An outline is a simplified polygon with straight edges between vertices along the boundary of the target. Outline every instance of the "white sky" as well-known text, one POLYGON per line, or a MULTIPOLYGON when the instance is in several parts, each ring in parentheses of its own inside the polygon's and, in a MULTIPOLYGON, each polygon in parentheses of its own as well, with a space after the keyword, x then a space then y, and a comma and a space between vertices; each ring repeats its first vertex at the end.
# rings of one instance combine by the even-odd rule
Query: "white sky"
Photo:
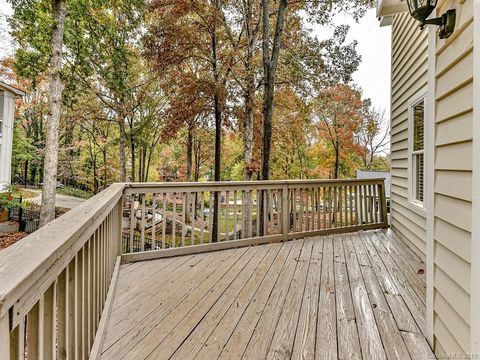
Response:
MULTIPOLYGON (((385 110, 385 115, 388 120, 390 112, 390 62, 391 50, 390 45, 391 31, 390 27, 380 27, 378 21, 375 16, 375 9, 368 11, 365 17, 361 19, 359 23, 355 23, 350 17, 340 15, 336 17, 335 22, 338 24, 346 24, 350 25, 350 29, 348 41, 355 39, 358 41, 358 45, 357 50, 362 57, 362 61, 357 72, 354 75, 354 81, 363 89, 365 98, 371 98, 374 106, 380 110, 385 110)), ((12 14, 11 6, 4 0, 0 0, 0 14, 12 14)), ((327 38, 329 29, 319 27, 314 30, 321 38, 327 38)), ((0 58, 4 50, 2 44, 0 44, 0 58)))
MULTIPOLYGON (((374 106, 381 111, 385 110, 385 117, 389 120, 390 108, 390 86, 391 54, 391 26, 381 27, 375 15, 375 9, 371 9, 367 13, 357 24, 350 16, 344 15, 338 15, 335 19, 336 25, 345 24, 350 26, 349 36, 346 41, 358 40, 357 51, 362 58, 359 68, 353 75, 354 82, 362 88, 364 98, 370 98, 374 106)), ((318 37, 322 39, 329 36, 328 30, 322 27, 313 28, 318 37)))

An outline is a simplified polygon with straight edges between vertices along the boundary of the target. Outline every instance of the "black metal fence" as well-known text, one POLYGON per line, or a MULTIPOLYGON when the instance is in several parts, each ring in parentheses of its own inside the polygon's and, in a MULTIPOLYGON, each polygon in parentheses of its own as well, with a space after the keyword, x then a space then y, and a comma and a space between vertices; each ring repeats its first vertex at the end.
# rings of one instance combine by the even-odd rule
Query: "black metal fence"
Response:
POLYGON ((9 221, 17 221, 19 224, 19 231, 23 231, 30 234, 34 232, 39 229, 40 217, 40 210, 29 209, 20 206, 9 209, 9 221))
MULTIPOLYGON (((123 251, 128 253, 131 252, 138 252, 142 251, 142 244, 141 235, 135 234, 133 236, 133 251, 130 250, 130 233, 126 232, 122 232, 122 247, 123 251)), ((156 250, 162 249, 162 242, 155 240, 154 242, 154 246, 152 249, 152 239, 144 236, 145 246, 145 251, 156 250)), ((166 244, 165 248, 169 248, 169 244, 166 244)))

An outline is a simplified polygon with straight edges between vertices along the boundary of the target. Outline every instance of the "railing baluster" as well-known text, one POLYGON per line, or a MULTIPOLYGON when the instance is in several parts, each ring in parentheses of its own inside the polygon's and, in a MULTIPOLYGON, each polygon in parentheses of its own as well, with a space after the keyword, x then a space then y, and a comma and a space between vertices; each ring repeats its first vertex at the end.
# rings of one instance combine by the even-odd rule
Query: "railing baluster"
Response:
POLYGON ((39 348, 40 332, 39 305, 39 300, 31 309, 28 313, 27 318, 27 353, 29 359, 40 359, 40 346, 39 348))
POLYGON ((260 218, 261 214, 260 207, 262 201, 261 201, 260 197, 261 197, 259 188, 256 191, 256 205, 257 203, 256 210, 256 237, 260 236, 260 218))
POLYGON ((42 296, 40 300, 39 315, 42 326, 41 333, 42 339, 39 341, 42 341, 41 348, 41 353, 44 359, 53 359, 54 357, 56 346, 56 339, 55 335, 56 327, 56 320, 55 297, 56 293, 55 286, 54 282, 45 292, 42 296))
POLYGON ((145 251, 145 196, 143 193, 141 196, 142 200, 141 205, 142 209, 141 207, 141 251, 145 251))
POLYGON ((90 315, 92 306, 91 305, 91 292, 92 285, 91 276, 92 272, 90 238, 84 246, 86 258, 86 264, 84 276, 85 276, 85 285, 86 299, 85 303, 86 308, 85 317, 85 324, 86 340, 84 344, 85 348, 84 352, 88 353, 92 342, 91 323, 91 319, 90 315))
POLYGON ((83 301, 82 300, 82 274, 83 276, 82 266, 83 260, 82 253, 81 251, 76 255, 75 270, 75 337, 76 359, 83 359, 82 349, 83 351, 82 342, 82 305, 83 301))
POLYGON ((176 192, 173 192, 172 195, 173 195, 172 212, 172 229, 171 234, 172 232, 171 239, 171 245, 174 249, 176 246, 176 192))
POLYGON ((225 234, 226 232, 225 240, 228 241, 229 239, 229 192, 227 189, 226 193, 225 198, 226 207, 225 205, 225 234))
POLYGON ((166 220, 167 216, 167 210, 166 203, 167 201, 166 196, 166 192, 162 193, 162 249, 165 249, 166 247, 166 228, 167 224, 166 220))
POLYGON ((134 227, 135 217, 134 200, 134 196, 132 193, 131 197, 130 222, 130 248, 129 246, 130 252, 134 252, 133 248, 134 244, 134 227))
POLYGON ((268 192, 268 196, 269 214, 269 220, 267 230, 266 235, 274 234, 275 233, 274 228, 275 230, 274 219, 275 219, 273 211, 274 209, 273 198, 274 200, 273 193, 275 190, 276 189, 272 189, 268 192))
POLYGON ((203 244, 204 230, 204 198, 205 194, 206 193, 202 192, 200 194, 200 243, 203 244))
POLYGON ((0 351, 1 358, 12 359, 25 360, 25 318, 22 318, 17 326, 13 331, 9 333, 8 318, 9 317, 5 317, 7 324, 5 334, 0 333, 2 345, 0 348, 0 351), (10 336, 10 344, 9 349, 10 353, 9 356, 3 353, 3 349, 1 349, 4 345, 8 351, 8 345, 4 343, 10 336))
POLYGON ((154 192, 152 195, 152 211, 151 230, 151 236, 152 250, 157 248, 156 245, 156 199, 156 195, 154 192))
POLYGON ((185 230, 186 214, 186 193, 184 192, 182 192, 182 204, 181 215, 182 213, 181 222, 182 222, 181 227, 181 246, 184 247, 185 245, 185 234, 186 228, 185 230))
POLYGON ((300 231, 302 232, 304 229, 304 190, 305 189, 301 188, 299 190, 300 198, 299 196, 300 204, 300 214, 299 219, 300 231))
POLYGON ((208 214, 209 220, 208 224, 209 228, 209 243, 212 243, 213 235, 213 212, 212 210, 214 206, 214 192, 212 191, 210 191, 210 195, 209 210, 208 214))
POLYGON ((194 193, 190 193, 190 241, 191 245, 195 245, 195 214, 197 210, 197 203, 196 205, 197 199, 197 194, 195 191, 194 193))
POLYGON ((233 193, 233 199, 234 203, 233 208, 234 216, 234 220, 233 237, 235 241, 237 238, 237 190, 234 190, 233 193))

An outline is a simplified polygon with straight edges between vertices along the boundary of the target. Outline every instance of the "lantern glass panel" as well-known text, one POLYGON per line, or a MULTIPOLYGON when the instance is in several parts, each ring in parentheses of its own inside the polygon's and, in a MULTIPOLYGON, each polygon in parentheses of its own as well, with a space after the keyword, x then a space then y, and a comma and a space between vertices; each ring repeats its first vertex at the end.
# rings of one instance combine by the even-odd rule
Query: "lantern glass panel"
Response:
POLYGON ((421 21, 425 21, 435 8, 438 0, 407 0, 408 7, 411 15, 417 20, 421 21))

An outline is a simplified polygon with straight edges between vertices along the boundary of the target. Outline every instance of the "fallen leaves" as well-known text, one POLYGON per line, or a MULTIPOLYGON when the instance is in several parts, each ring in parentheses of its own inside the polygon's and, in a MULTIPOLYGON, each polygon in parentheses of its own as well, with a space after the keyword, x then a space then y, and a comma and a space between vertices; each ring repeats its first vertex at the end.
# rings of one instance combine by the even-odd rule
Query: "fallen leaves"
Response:
POLYGON ((18 232, 16 233, 0 233, 0 250, 2 250, 15 243, 24 237, 28 235, 27 233, 23 232, 18 232))

